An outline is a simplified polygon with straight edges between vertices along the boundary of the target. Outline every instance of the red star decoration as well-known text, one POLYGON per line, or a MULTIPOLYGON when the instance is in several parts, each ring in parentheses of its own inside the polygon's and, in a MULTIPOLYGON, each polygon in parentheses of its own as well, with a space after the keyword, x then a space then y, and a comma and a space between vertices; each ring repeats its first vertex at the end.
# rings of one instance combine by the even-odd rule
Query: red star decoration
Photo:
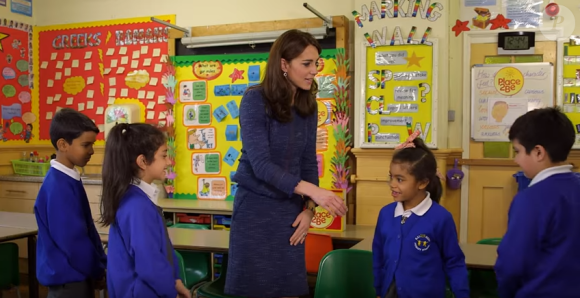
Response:
POLYGON ((243 76, 244 70, 239 70, 236 68, 234 68, 234 71, 228 77, 232 79, 232 83, 239 79, 242 80, 245 78, 243 76))
POLYGON ((511 21, 511 19, 509 19, 505 18, 502 14, 498 14, 496 18, 489 21, 492 25, 491 24, 490 30, 494 30, 500 28, 509 29, 509 25, 508 25, 511 21))
POLYGON ((470 28, 466 25, 468 25, 469 21, 464 21, 456 20, 456 23, 454 27, 452 27, 452 31, 454 31, 456 37, 464 31, 470 31, 470 28))

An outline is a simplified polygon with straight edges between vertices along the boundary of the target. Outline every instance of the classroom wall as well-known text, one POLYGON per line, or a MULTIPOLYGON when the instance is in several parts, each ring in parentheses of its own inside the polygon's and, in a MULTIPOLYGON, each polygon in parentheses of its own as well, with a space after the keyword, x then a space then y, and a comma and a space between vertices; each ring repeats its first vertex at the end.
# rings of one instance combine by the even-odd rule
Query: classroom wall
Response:
MULTIPOLYGON (((176 24, 185 27, 264 21, 313 17, 314 15, 302 6, 303 2, 280 0, 257 0, 235 1, 228 0, 216 1, 192 0, 168 0, 164 1, 150 0, 111 0, 89 1, 67 0, 53 0, 49 1, 34 1, 38 12, 35 23, 39 26, 124 18, 139 17, 153 15, 176 14, 176 24)), ((306 2, 325 15, 351 15, 353 0, 336 1, 332 0, 312 0, 306 2)))

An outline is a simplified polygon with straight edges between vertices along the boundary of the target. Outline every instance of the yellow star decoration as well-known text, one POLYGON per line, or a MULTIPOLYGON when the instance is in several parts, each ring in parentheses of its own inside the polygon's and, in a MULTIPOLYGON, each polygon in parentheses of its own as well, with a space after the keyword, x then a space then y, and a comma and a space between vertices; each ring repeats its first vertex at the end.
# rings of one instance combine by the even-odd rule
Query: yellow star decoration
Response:
POLYGON ((1 33, 0 31, 0 51, 3 51, 3 46, 1 41, 6 38, 10 36, 9 35, 4 33, 1 33))
POLYGON ((407 67, 409 68, 410 67, 414 65, 417 65, 418 67, 422 67, 421 66, 419 62, 421 62, 419 61, 425 58, 423 57, 417 57, 414 51, 411 57, 405 57, 405 59, 409 62, 407 67))

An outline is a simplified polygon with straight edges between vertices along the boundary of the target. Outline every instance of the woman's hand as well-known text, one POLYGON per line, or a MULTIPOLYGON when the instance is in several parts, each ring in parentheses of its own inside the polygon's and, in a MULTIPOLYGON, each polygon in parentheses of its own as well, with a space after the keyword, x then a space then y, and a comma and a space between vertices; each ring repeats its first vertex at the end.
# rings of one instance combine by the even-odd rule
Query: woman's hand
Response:
POLYGON ((190 298, 191 296, 191 294, 189 290, 184 286, 183 282, 179 279, 177 279, 175 285, 175 287, 178 293, 178 296, 175 298, 190 298))
POLYGON ((318 205, 322 207, 326 210, 333 216, 343 216, 347 213, 347 208, 345 203, 342 198, 338 197, 334 192, 320 188, 316 188, 318 189, 308 196, 318 205))
POLYGON ((293 234, 290 239, 290 244, 294 246, 299 244, 303 244, 311 224, 314 213, 310 210, 306 209, 299 214, 296 219, 292 226, 296 228, 295 232, 293 234))

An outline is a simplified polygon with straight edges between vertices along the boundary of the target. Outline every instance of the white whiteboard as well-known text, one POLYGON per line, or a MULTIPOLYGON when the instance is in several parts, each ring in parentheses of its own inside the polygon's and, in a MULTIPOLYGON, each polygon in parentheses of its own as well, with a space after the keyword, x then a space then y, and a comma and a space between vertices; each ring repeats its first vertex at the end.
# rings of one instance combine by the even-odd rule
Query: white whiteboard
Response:
POLYGON ((492 141, 505 142, 509 141, 508 137, 509 129, 516 118, 527 111, 543 107, 554 106, 554 69, 552 63, 521 63, 499 64, 478 64, 473 66, 471 72, 471 138, 475 141, 492 141))

